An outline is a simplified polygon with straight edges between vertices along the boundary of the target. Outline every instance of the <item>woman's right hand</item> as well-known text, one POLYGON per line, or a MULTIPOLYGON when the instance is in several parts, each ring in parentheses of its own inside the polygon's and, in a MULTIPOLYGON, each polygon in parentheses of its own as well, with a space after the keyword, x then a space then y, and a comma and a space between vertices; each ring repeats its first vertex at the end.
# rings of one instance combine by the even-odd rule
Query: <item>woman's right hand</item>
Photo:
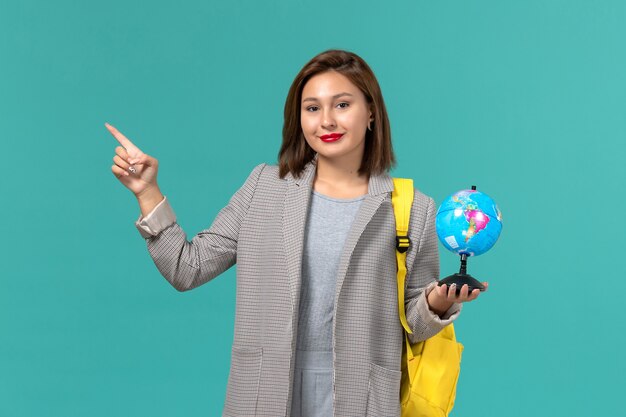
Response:
POLYGON ((115 148, 116 154, 113 159, 114 163, 111 168, 112 172, 118 180, 138 197, 150 189, 158 189, 157 180, 158 160, 144 153, 113 126, 105 123, 106 127, 113 136, 117 139, 121 146, 115 148))

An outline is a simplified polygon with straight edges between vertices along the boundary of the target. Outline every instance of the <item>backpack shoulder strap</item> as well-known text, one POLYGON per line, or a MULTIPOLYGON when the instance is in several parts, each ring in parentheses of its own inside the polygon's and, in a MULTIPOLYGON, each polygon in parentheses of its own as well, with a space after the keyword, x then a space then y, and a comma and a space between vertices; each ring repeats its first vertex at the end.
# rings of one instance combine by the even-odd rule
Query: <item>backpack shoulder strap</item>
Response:
POLYGON ((400 320, 404 328, 408 334, 413 334, 407 322, 404 302, 406 271, 406 253, 411 243, 408 237, 408 232, 411 208, 414 197, 414 189, 412 179, 397 178, 393 178, 394 188, 392 192, 392 203, 396 226, 396 244, 397 270, 398 300, 398 308, 400 320))

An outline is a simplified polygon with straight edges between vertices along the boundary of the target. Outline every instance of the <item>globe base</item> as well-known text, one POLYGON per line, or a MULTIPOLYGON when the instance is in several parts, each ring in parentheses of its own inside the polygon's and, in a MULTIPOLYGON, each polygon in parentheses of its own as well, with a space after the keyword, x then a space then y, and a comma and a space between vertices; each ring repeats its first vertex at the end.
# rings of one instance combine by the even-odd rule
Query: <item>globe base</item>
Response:
POLYGON ((468 294, 472 292, 474 289, 478 289, 481 291, 485 291, 484 285, 476 279, 471 276, 472 275, 461 273, 456 273, 439 281, 439 286, 447 284, 449 288, 451 284, 456 284, 457 287, 456 292, 457 296, 460 295, 460 292, 463 285, 468 284, 468 294))

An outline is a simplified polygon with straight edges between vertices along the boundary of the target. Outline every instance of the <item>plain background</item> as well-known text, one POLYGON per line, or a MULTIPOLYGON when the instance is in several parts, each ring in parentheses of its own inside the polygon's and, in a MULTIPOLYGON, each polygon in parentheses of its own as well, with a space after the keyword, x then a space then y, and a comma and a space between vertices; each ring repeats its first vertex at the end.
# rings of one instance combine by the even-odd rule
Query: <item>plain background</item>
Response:
MULTIPOLYGON (((219 416, 223 408, 234 322, 235 268, 192 292, 179 293, 158 273, 134 224, 140 212, 135 199, 110 172, 116 142, 103 126, 109 121, 160 163, 159 181, 189 238, 207 227, 257 163, 275 163, 281 139, 283 105, 292 78, 311 57, 328 48, 350 49, 363 57, 378 76, 389 112, 398 166, 391 174, 414 178, 417 187, 440 203, 449 193, 475 185, 496 200, 502 210, 504 226, 500 240, 490 252, 469 261, 469 273, 490 283, 490 291, 466 306, 455 328, 465 348, 454 416, 625 416, 622 398, 626 369, 623 320, 626 97, 626 3, 622 1, 408 1, 383 4, 379 1, 205 1, 99 2, 25 0, 0 3, 0 138, 2 145, 1 181, 0 364, 0 417, 219 416)), ((459 258, 441 248, 442 276, 456 272, 459 258)))

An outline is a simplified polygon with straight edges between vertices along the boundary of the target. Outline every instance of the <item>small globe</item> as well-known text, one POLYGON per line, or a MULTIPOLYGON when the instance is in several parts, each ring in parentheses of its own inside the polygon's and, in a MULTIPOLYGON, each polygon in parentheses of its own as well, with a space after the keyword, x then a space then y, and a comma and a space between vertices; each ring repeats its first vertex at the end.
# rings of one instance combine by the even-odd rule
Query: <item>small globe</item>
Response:
POLYGON ((459 255, 478 256, 489 250, 496 242, 499 237, 502 227, 502 215, 497 205, 490 197, 483 193, 475 190, 461 190, 447 197, 440 206, 436 216, 436 228, 439 239, 447 249, 459 255))

